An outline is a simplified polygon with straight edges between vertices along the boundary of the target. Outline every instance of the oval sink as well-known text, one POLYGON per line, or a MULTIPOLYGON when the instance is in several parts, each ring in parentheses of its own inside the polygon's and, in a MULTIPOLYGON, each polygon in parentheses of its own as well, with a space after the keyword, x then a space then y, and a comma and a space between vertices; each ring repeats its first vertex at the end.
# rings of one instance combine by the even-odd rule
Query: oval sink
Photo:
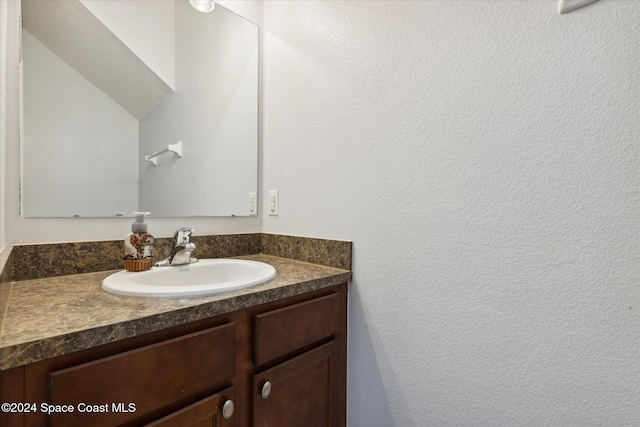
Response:
POLYGON ((179 266, 161 267, 155 267, 143 272, 120 271, 105 278, 102 283, 102 289, 108 292, 120 295, 151 297, 180 297, 213 294, 245 288, 266 282, 276 276, 276 271, 274 267, 268 264, 256 261, 233 259, 202 259, 197 263, 179 266))

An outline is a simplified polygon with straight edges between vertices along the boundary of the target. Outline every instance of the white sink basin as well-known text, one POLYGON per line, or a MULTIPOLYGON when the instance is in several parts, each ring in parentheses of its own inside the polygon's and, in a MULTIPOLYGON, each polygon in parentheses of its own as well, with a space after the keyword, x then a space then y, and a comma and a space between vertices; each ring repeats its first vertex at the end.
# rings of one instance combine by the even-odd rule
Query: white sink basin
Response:
POLYGON ((187 265, 163 267, 153 267, 149 270, 142 272, 136 272, 122 271, 111 275, 103 280, 102 287, 105 291, 119 295, 151 297, 180 297, 213 294, 245 288, 265 282, 276 276, 276 269, 268 264, 250 260, 228 259, 201 259, 199 262, 187 265))

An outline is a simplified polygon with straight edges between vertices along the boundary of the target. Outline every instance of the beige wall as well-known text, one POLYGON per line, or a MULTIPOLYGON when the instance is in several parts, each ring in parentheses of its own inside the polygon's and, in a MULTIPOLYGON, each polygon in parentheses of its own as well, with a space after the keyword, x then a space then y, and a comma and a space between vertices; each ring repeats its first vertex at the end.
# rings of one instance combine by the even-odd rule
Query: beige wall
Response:
POLYGON ((469 1, 265 1, 265 98, 263 191, 279 189, 279 217, 264 216, 263 232, 340 238, 354 240, 354 282, 350 289, 349 427, 496 426, 553 426, 636 425, 640 417, 640 268, 640 198, 640 43, 640 1, 602 1, 563 16, 558 14, 556 1, 469 1))

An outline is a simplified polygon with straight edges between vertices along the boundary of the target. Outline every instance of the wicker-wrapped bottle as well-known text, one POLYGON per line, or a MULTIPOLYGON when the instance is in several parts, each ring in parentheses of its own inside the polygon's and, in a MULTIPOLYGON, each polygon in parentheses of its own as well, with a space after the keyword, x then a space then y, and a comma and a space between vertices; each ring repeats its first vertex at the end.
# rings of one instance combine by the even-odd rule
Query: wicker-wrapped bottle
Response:
POLYGON ((125 237, 124 244, 124 266, 126 270, 135 272, 149 270, 153 265, 153 249, 154 239, 152 235, 148 233, 148 229, 147 225, 144 221, 144 216, 151 214, 148 212, 134 212, 137 221, 132 224, 131 232, 125 237))

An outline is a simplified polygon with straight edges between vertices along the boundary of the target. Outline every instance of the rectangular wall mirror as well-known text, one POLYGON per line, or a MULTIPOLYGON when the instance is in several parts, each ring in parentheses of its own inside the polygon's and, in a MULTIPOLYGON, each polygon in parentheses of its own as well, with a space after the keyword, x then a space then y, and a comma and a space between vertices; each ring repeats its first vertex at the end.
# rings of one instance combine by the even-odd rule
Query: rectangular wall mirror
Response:
POLYGON ((252 197, 255 214, 258 175, 258 26, 219 5, 209 14, 194 9, 188 0, 22 0, 22 83, 21 214, 26 217, 89 217, 130 216, 133 211, 149 211, 153 217, 212 216, 249 216, 252 197), (182 152, 163 151, 180 142, 182 152), (164 152, 148 161, 145 157, 164 152))

